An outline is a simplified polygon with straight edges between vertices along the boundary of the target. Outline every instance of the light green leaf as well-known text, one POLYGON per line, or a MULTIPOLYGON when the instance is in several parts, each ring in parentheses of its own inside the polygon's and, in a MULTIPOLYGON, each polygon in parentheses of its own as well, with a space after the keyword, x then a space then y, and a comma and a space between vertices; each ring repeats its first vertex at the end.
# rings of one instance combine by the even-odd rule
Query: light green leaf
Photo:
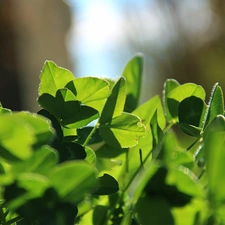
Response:
POLYGON ((108 98, 104 106, 100 119, 100 123, 105 123, 109 122, 114 118, 122 114, 124 107, 126 96, 126 83, 124 78, 122 76, 115 84, 113 87, 111 95, 108 98))
POLYGON ((208 127, 204 134, 203 138, 204 142, 204 148, 206 155, 206 167, 208 176, 209 186, 209 198, 210 202, 214 205, 219 203, 223 204, 225 199, 225 192, 224 185, 225 187, 224 171, 225 153, 224 149, 225 143, 225 118, 222 116, 217 116, 211 123, 208 127))
POLYGON ((109 84, 106 80, 95 77, 82 77, 84 78, 80 78, 74 79, 75 80, 69 82, 66 86, 69 90, 71 90, 76 97, 78 101, 79 101, 83 104, 87 104, 89 102, 103 99, 107 98, 110 94, 109 84))
POLYGON ((132 112, 138 105, 140 97, 143 71, 143 56, 142 54, 138 54, 129 61, 124 70, 122 74, 122 76, 126 79, 127 85, 127 96, 125 106, 125 111, 128 112, 132 112))
POLYGON ((50 140, 53 136, 55 134, 55 130, 53 129, 49 120, 44 117, 34 113, 24 112, 20 112, 14 116, 18 117, 17 118, 17 121, 21 123, 22 124, 26 124, 32 129, 32 133, 35 135, 36 139, 34 145, 33 143, 33 148, 38 148, 42 146, 43 145, 48 144, 50 140))
POLYGON ((42 71, 40 77, 39 96, 40 96, 45 93, 47 93, 53 96, 55 96, 56 93, 58 89, 63 88, 64 88, 66 84, 70 81, 74 79, 74 77, 72 73, 68 70, 58 66, 53 62, 51 61, 46 61, 45 63, 42 71))
POLYGON ((0 101, 0 114, 5 113, 12 113, 12 111, 10 109, 4 108, 1 103, 0 101))
POLYGON ((48 146, 43 146, 43 147, 35 151, 33 154, 28 160, 16 163, 13 165, 10 171, 13 175, 17 177, 19 173, 20 174, 26 172, 36 173, 45 175, 45 174, 57 164, 58 160, 58 155, 56 151, 48 146))
POLYGON ((173 117, 170 112, 168 105, 168 94, 180 85, 175 79, 167 79, 165 83, 164 84, 163 100, 164 104, 166 119, 167 117, 168 122, 173 123, 173 117))
POLYGON ((53 169, 49 177, 50 180, 54 188, 55 188, 59 195, 61 197, 66 201, 68 201, 72 203, 77 203, 81 201, 84 197, 87 192, 89 192, 93 191, 94 187, 96 187, 97 182, 96 173, 95 169, 93 168, 88 164, 84 162, 72 161, 68 162, 67 162, 60 164, 57 168, 53 169))
POLYGON ((205 120, 204 129, 205 129, 207 125, 211 123, 215 117, 219 115, 223 115, 224 113, 224 101, 223 92, 220 86, 216 83, 213 88, 211 95, 210 100, 208 104, 208 109, 206 113, 205 120))
POLYGON ((152 117, 156 110, 157 110, 157 120, 159 125, 161 129, 164 129, 166 124, 165 115, 164 117, 164 112, 160 98, 158 95, 156 95, 133 111, 132 113, 138 116, 145 125, 149 127, 150 122, 152 117))
POLYGON ((145 127, 137 116, 127 113, 123 113, 119 116, 114 118, 111 122, 107 123, 101 123, 99 129, 100 129, 100 133, 105 142, 110 145, 114 147, 118 147, 125 148, 135 146, 138 142, 138 138, 139 136, 143 136, 145 133, 145 127))
POLYGON ((7 160, 12 161, 24 160, 29 158, 32 154, 32 146, 35 142, 35 136, 32 131, 32 127, 27 126, 27 124, 23 124, 17 119, 20 118, 16 115, 5 114, 1 114, 0 117, 0 122, 1 126, 0 133, 0 156, 7 160))

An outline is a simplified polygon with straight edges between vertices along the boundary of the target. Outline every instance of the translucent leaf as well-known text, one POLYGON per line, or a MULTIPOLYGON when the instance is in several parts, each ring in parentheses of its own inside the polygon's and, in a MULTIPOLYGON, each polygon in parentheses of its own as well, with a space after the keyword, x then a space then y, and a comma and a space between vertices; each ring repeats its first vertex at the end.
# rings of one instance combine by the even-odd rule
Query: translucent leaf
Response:
POLYGON ((90 164, 95 165, 96 163, 96 155, 94 151, 90 148, 89 147, 85 147, 86 155, 85 161, 89 162, 90 164))
POLYGON ((179 103, 186 98, 191 97, 189 96, 194 96, 203 100, 204 101, 206 95, 204 89, 199 85, 198 85, 191 83, 187 83, 177 87, 168 93, 167 98, 167 103, 168 109, 175 123, 176 122, 178 121, 178 111, 179 103))
POLYGON ((1 103, 0 101, 0 114, 5 113, 12 113, 12 111, 10 109, 4 108, 1 103))
POLYGON ((38 100, 41 106, 46 109, 58 119, 61 124, 62 125, 68 128, 69 128, 73 129, 82 127, 88 124, 92 121, 98 118, 98 111, 90 107, 84 105, 80 105, 79 101, 75 100, 76 98, 74 94, 68 89, 63 88, 65 89, 59 89, 56 94, 55 98, 52 96, 48 94, 44 94, 40 96, 38 100))
POLYGON ((126 96, 126 83, 124 78, 122 76, 115 84, 113 87, 111 95, 108 98, 104 106, 100 119, 100 123, 105 123, 110 121, 114 118, 122 114, 124 107, 126 96))
POLYGON ((122 76, 126 79, 127 85, 127 96, 125 106, 125 111, 128 112, 132 112, 138 105, 140 97, 142 80, 143 70, 143 56, 142 54, 138 54, 129 61, 126 66, 122 74, 122 76))
POLYGON ((13 184, 7 187, 4 194, 5 200, 6 198, 7 205, 9 208, 14 210, 26 203, 28 200, 36 198, 43 196, 42 195, 49 186, 50 184, 48 178, 42 175, 34 173, 21 173, 17 178, 16 183, 13 184))
POLYGON ((139 106, 139 107, 132 112, 133 114, 137 115, 146 126, 149 126, 151 119, 156 110, 157 110, 157 119, 159 126, 163 129, 165 128, 166 122, 164 114, 164 112, 160 98, 157 94, 156 96, 153 97, 148 101, 139 106))
POLYGON ((81 78, 78 78, 71 81, 66 85, 67 88, 72 91, 75 96, 76 96, 77 100, 84 104, 86 104, 89 102, 103 99, 107 98, 110 94, 111 92, 109 88, 109 84, 106 80, 95 77, 85 77, 81 78))
POLYGON ((210 200, 212 204, 216 204, 224 202, 225 198, 225 191, 224 187, 225 183, 224 174, 225 150, 224 152, 225 141, 224 136, 225 138, 225 118, 222 116, 217 116, 212 122, 209 126, 205 132, 203 137, 204 143, 204 148, 206 155, 206 166, 208 177, 209 185, 208 183, 209 189, 209 200, 210 200))
POLYGON ((55 96, 56 93, 58 89, 64 88, 66 84, 70 81, 74 79, 74 77, 72 73, 68 70, 58 66, 53 62, 51 61, 46 61, 45 63, 42 71, 40 77, 39 96, 40 96, 45 93, 47 93, 53 96, 55 96))
POLYGON ((58 160, 58 155, 56 151, 52 149, 48 146, 44 146, 38 150, 36 150, 33 154, 28 160, 16 163, 13 165, 10 171, 14 176, 18 176, 18 174, 26 172, 36 173, 45 175, 45 174, 57 164, 58 160))
POLYGON ((224 113, 224 101, 223 92, 220 86, 216 83, 213 88, 208 106, 207 115, 206 113, 204 128, 206 128, 206 126, 212 122, 215 117, 219 115, 223 115, 224 113))
POLYGON ((96 185, 97 184, 96 171, 88 164, 84 162, 80 162, 70 161, 72 162, 67 162, 60 164, 57 168, 53 169, 53 170, 49 177, 53 186, 61 197, 66 201, 73 203, 77 203, 81 201, 84 197, 86 193, 92 191, 96 185))
POLYGON ((170 112, 168 104, 168 94, 180 85, 176 80, 172 79, 167 79, 165 83, 164 84, 164 90, 163 95, 164 93, 163 99, 165 110, 165 114, 167 119, 169 123, 173 122, 173 117, 170 112))
POLYGON ((116 193, 119 189, 118 182, 114 179, 116 178, 114 178, 108 174, 104 174, 103 176, 99 177, 99 184, 97 190, 92 194, 97 195, 107 195, 116 193))
POLYGON ((21 112, 15 115, 17 117, 17 121, 24 125, 26 124, 32 129, 32 133, 35 135, 36 139, 34 145, 33 143, 33 148, 38 148, 42 146, 43 145, 48 144, 51 139, 55 133, 54 129, 53 129, 49 120, 48 120, 44 117, 34 113, 25 112, 21 112))
POLYGON ((64 127, 62 127, 63 133, 63 142, 70 142, 75 141, 78 137, 77 133, 77 129, 71 129, 64 127))
POLYGON ((114 118, 110 123, 100 124, 99 130, 102 137, 106 143, 114 147, 118 147, 125 148, 135 146, 138 142, 138 138, 139 136, 143 136, 145 133, 145 127, 141 122, 139 118, 131 114, 125 113, 123 113, 123 114, 119 116, 114 118))
POLYGON ((0 131, 0 156, 4 158, 6 160, 13 161, 24 160, 29 158, 32 154, 32 146, 35 142, 35 136, 32 132, 32 128, 28 126, 26 125, 28 124, 23 124, 18 121, 18 116, 14 115, 6 114, 1 114, 0 119, 1 128, 0 131))

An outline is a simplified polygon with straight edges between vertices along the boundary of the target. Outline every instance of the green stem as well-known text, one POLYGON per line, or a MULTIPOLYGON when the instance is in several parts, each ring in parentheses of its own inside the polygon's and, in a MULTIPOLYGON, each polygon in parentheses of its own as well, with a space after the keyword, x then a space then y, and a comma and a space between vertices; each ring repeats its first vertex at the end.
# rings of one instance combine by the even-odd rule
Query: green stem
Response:
POLYGON ((3 210, 2 206, 0 206, 0 219, 1 221, 0 222, 2 222, 2 225, 6 225, 7 223, 5 216, 5 214, 3 210))
POLYGON ((201 134, 190 146, 185 150, 189 151, 202 137, 201 134))
POLYGON ((99 123, 98 120, 97 122, 91 131, 83 144, 84 147, 87 145, 91 138, 94 133, 98 127, 99 123))
POLYGON ((16 217, 10 220, 6 223, 6 225, 10 225, 23 219, 23 217, 19 216, 16 217))

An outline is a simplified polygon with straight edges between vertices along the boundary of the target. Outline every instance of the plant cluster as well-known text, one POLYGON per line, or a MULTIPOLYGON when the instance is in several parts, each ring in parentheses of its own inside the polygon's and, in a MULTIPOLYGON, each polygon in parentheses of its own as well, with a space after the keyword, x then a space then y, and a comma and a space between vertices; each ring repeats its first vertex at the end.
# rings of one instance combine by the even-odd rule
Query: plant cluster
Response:
POLYGON ((76 78, 69 70, 59 67, 51 61, 46 61, 40 76, 40 81, 38 102, 41 108, 38 113, 22 112, 13 112, 1 106, 0 111, 0 224, 5 225, 15 224, 20 225, 71 225, 75 224, 112 225, 198 225, 225 224, 225 181, 223 172, 225 159, 225 126, 223 93, 221 88, 218 84, 214 85, 210 98, 206 104, 206 91, 199 85, 192 83, 180 84, 174 79, 167 79, 164 86, 162 101, 159 95, 155 96, 139 106, 142 79, 143 59, 142 55, 136 55, 127 64, 120 78, 116 81, 95 77, 76 78))

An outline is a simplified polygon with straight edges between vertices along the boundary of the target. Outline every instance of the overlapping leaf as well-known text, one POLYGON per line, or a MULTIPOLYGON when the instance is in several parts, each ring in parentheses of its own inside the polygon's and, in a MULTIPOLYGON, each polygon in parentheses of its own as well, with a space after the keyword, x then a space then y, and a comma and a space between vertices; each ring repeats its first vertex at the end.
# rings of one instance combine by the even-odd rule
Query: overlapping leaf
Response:
POLYGON ((135 146, 138 142, 138 138, 139 136, 143 136, 145 133, 145 126, 143 125, 138 117, 131 114, 125 113, 121 113, 123 114, 113 119, 108 123, 100 124, 99 130, 101 135, 105 141, 105 142, 114 147, 126 148, 129 147, 135 146))
POLYGON ((138 105, 140 97, 142 80, 143 70, 143 56, 142 54, 138 54, 129 61, 126 66, 122 74, 122 76, 126 79, 127 85, 127 96, 125 106, 125 111, 128 112, 132 112, 138 105))
POLYGON ((56 93, 58 89, 64 88, 66 84, 70 81, 74 79, 74 77, 72 73, 68 70, 58 66, 53 62, 51 61, 46 61, 44 65, 43 69, 40 76, 39 95, 40 96, 45 93, 47 93, 53 96, 55 96, 56 93))

